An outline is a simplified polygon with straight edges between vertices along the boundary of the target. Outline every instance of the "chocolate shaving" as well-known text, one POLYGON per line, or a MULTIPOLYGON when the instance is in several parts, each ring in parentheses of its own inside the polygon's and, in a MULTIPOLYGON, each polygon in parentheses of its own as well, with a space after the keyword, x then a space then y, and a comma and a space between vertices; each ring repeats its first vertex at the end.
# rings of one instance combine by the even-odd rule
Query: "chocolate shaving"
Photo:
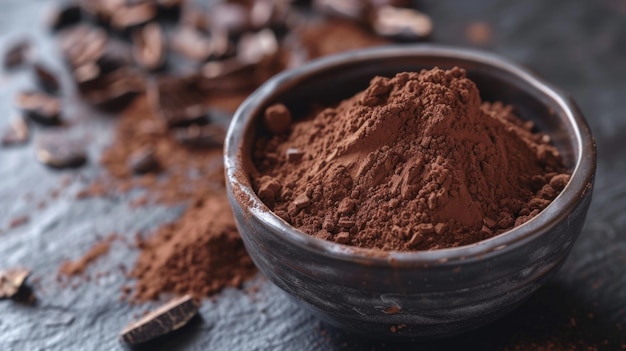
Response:
POLYGON ((65 5, 58 5, 52 9, 49 15, 48 24, 49 28, 53 31, 57 31, 79 23, 82 18, 82 14, 81 7, 75 4, 67 4, 65 5))
POLYGON ((111 26, 118 30, 126 30, 143 25, 155 19, 157 14, 156 7, 151 2, 146 2, 135 5, 121 7, 115 10, 111 18, 111 26))
POLYGON ((149 71, 155 71, 161 69, 165 63, 166 50, 163 32, 159 24, 155 23, 151 23, 136 31, 133 37, 134 42, 133 53, 134 58, 138 65, 149 71))
POLYGON ((20 93, 16 96, 15 103, 16 107, 22 110, 28 118, 37 123, 48 126, 60 125, 62 122, 60 115, 61 110, 60 99, 45 93, 28 91, 20 93))
POLYGON ((87 159, 86 151, 83 145, 78 143, 77 141, 68 140, 59 135, 52 135, 41 138, 37 144, 36 155, 38 160, 49 167, 62 169, 63 168, 76 168, 86 163, 87 159))
POLYGON ((384 6, 376 9, 372 25, 373 29, 378 35, 401 41, 413 41, 425 39, 432 33, 432 22, 428 16, 414 9, 401 8, 390 6, 384 6))
POLYGON ((60 44, 61 50, 66 60, 71 67, 78 67, 84 64, 94 62, 101 58, 104 55, 109 39, 105 32, 101 29, 86 25, 82 25, 69 29, 60 37, 60 44))
POLYGON ((128 325, 120 334, 120 339, 125 343, 132 345, 143 343, 174 331, 183 327, 197 314, 199 306, 189 294, 184 296, 174 299, 156 310, 148 314, 139 320, 128 325))
POLYGON ((31 272, 30 270, 21 268, 15 268, 8 270, 4 271, 0 271, 0 299, 12 298, 16 296, 31 272))

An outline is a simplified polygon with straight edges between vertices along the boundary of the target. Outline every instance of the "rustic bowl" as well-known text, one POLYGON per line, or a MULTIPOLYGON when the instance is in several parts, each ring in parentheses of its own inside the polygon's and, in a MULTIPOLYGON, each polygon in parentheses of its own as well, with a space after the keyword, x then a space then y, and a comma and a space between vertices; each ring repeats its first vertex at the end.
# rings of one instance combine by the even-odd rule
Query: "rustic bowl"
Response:
POLYGON ((318 60, 275 76, 252 94, 238 109, 228 131, 225 149, 225 163, 229 199, 247 250, 258 268, 275 284, 324 320, 340 327, 372 336, 405 336, 420 339, 448 336, 481 326, 512 310, 539 288, 564 262, 581 230, 591 200, 596 162, 595 144, 588 126, 574 102, 565 94, 522 67, 496 55, 472 50, 432 45, 383 47, 350 52, 318 60), (570 182, 559 196, 543 211, 527 223, 490 239, 466 246, 430 251, 402 252, 384 252, 346 246, 314 238, 301 232, 271 212, 254 192, 247 173, 252 169, 251 149, 262 113, 267 106, 276 102, 285 103, 297 114, 305 110, 311 102, 336 102, 364 89, 375 75, 391 76, 397 72, 416 71, 436 66, 442 68, 463 67, 478 86, 484 101, 498 100, 514 105, 521 118, 534 121, 541 130, 548 133, 561 152, 572 174, 570 182))

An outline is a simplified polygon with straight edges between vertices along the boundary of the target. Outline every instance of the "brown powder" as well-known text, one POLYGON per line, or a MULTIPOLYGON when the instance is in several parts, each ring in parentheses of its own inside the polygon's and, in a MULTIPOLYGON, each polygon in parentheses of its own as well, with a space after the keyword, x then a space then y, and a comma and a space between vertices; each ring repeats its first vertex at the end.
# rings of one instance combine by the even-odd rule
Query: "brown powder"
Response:
POLYGON ((425 250, 465 245, 489 238, 523 223, 542 211, 567 183, 559 153, 544 134, 531 132, 533 124, 517 119, 511 107, 496 103, 482 103, 477 88, 462 69, 447 70, 435 69, 418 73, 401 73, 392 78, 375 77, 366 90, 332 108, 316 111, 303 120, 293 123, 290 134, 259 139, 253 156, 259 173, 253 175, 255 187, 261 198, 275 213, 306 233, 325 239, 355 246, 388 250, 425 250), (304 153, 298 160, 290 160, 289 155, 295 152, 304 153), (264 191, 270 184, 273 191, 264 191))
MULTIPOLYGON (((183 146, 172 138, 165 123, 150 109, 144 97, 140 97, 123 113, 116 127, 114 142, 105 152, 101 160, 109 174, 79 193, 77 197, 104 196, 140 187, 148 192, 131 202, 133 206, 143 206, 155 203, 166 204, 192 203, 178 220, 158 229, 140 244, 141 252, 135 267, 130 275, 137 280, 134 291, 131 295, 131 301, 138 302, 158 298, 160 293, 169 292, 180 294, 189 293, 198 298, 217 292, 227 286, 236 286, 255 273, 255 269, 245 251, 226 200, 221 148, 205 149, 193 149, 183 146), (134 175, 128 167, 127 157, 147 148, 152 149, 162 168, 161 174, 134 175)), ((354 24, 332 21, 305 28, 299 35, 308 57, 315 57, 364 46, 385 43, 354 24), (331 29, 340 30, 343 35, 328 35, 321 38, 317 34, 331 29), (349 46, 343 45, 346 37, 351 38, 349 46)), ((207 97, 207 105, 232 112, 246 96, 248 92, 226 93, 215 92, 207 97)))
POLYGON ((158 118, 149 107, 145 98, 139 98, 122 115, 117 125, 114 143, 103 154, 101 162, 113 177, 104 178, 94 184, 80 196, 100 195, 113 191, 123 192, 137 187, 147 189, 146 193, 132 203, 136 206, 152 204, 189 204, 184 213, 175 222, 162 226, 138 244, 141 251, 130 276, 136 279, 136 286, 130 298, 134 303, 158 298, 160 293, 190 294, 198 298, 212 294, 228 286, 236 286, 257 272, 246 253, 238 233, 225 195, 222 147, 206 148, 187 148, 172 138, 162 119, 158 118), (163 170, 157 174, 135 175, 128 167, 128 156, 146 148, 152 149, 163 170))
POLYGON ((77 276, 82 274, 88 266, 100 257, 108 253, 110 248, 111 242, 117 238, 116 234, 111 234, 101 241, 97 242, 80 258, 74 261, 67 260, 62 263, 59 268, 59 275, 70 276, 77 276))
POLYGON ((218 291, 227 286, 238 286, 246 279, 252 276, 256 270, 244 247, 238 233, 225 194, 212 194, 202 199, 198 199, 191 205, 180 219, 173 223, 162 227, 153 235, 140 243, 141 254, 130 276, 137 279, 136 290, 131 300, 142 301, 158 298, 160 292, 173 292, 181 295, 189 293, 198 299, 218 291))

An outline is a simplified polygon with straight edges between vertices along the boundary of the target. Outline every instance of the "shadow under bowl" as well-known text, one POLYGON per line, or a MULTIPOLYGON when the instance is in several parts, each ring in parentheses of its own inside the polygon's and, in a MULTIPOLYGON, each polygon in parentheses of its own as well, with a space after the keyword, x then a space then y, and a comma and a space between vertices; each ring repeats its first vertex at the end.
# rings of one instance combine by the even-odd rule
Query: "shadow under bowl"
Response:
POLYGON ((581 230, 592 195, 596 161, 595 145, 588 126, 572 99, 527 70, 499 56, 473 50, 431 45, 381 47, 350 52, 325 58, 273 77, 250 96, 238 109, 228 131, 225 149, 225 164, 229 199, 246 248, 258 268, 275 284, 324 320, 342 328, 376 337, 407 337, 423 339, 447 336, 473 329, 490 322, 516 307, 541 286, 564 262, 581 230), (527 223, 490 239, 466 246, 431 251, 387 252, 346 246, 318 239, 301 232, 274 214, 256 195, 248 176, 252 168, 251 151, 264 109, 277 101, 286 104, 295 116, 304 114, 312 102, 333 104, 363 90, 375 75, 391 76, 399 72, 435 68, 462 67, 477 85, 484 101, 499 101, 513 105, 521 119, 534 121, 539 129, 548 134, 559 149, 572 175, 569 184, 547 208, 527 223))

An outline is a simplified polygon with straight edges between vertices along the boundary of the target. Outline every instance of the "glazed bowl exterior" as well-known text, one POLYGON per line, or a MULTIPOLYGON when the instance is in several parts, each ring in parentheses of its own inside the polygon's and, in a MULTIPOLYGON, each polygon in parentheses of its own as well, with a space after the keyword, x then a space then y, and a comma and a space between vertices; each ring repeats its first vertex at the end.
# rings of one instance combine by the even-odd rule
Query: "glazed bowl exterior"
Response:
POLYGON ((472 329, 494 320, 516 307, 541 286, 564 262, 581 230, 592 196, 596 159, 595 144, 588 126, 575 104, 568 96, 527 70, 499 56, 472 50, 431 45, 381 47, 350 52, 325 58, 273 77, 249 97, 238 109, 228 131, 225 149, 225 166, 229 199, 247 250, 257 266, 272 282, 325 321, 343 328, 377 337, 403 336, 421 339, 447 336, 472 329), (512 104, 520 118, 534 121, 539 129, 549 134, 555 145, 559 148, 572 175, 569 183, 560 195, 543 211, 529 222, 500 235, 468 246, 430 251, 388 252, 350 247, 318 239, 301 232, 271 212, 254 192, 249 177, 252 168, 251 153, 260 117, 267 106, 277 102, 285 103, 296 115, 302 115, 311 102, 334 103, 366 88, 375 75, 391 76, 399 72, 435 68, 462 67, 477 85, 484 100, 512 104))

